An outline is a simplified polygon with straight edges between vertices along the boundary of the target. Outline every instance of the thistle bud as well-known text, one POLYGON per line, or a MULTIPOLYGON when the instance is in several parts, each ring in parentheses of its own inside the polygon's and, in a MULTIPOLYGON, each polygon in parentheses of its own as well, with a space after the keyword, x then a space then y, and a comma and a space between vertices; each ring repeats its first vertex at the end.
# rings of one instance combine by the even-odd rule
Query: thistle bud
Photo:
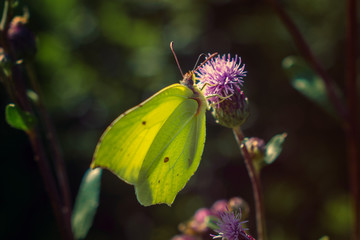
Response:
POLYGON ((241 213, 241 215, 245 218, 247 218, 249 216, 250 208, 248 204, 244 199, 238 197, 234 197, 230 199, 228 204, 229 206, 229 210, 234 212, 237 213, 241 213))
POLYGON ((12 49, 14 53, 17 60, 25 58, 33 58, 36 52, 36 45, 35 38, 34 34, 30 31, 26 25, 27 23, 27 18, 18 16, 13 18, 10 24, 8 31, 8 36, 10 43, 12 49))
POLYGON ((261 139, 256 137, 254 137, 247 139, 245 142, 245 144, 247 148, 247 150, 250 156, 253 161, 262 161, 265 155, 266 147, 265 141, 261 139))
POLYGON ((209 209, 205 208, 201 208, 197 210, 194 215, 194 220, 201 224, 202 224, 206 222, 206 218, 211 215, 211 211, 209 209))
POLYGON ((226 200, 220 200, 216 201, 211 207, 211 210, 214 215, 214 216, 219 217, 220 217, 221 213, 225 212, 228 208, 228 201, 226 200))
POLYGON ((233 128, 241 125, 245 122, 249 115, 248 106, 248 101, 241 89, 243 82, 243 77, 246 76, 245 65, 241 65, 241 58, 237 56, 234 58, 230 58, 230 54, 228 54, 227 59, 225 55, 221 57, 219 56, 210 60, 198 69, 197 74, 199 82, 197 84, 200 89, 203 89, 203 95, 207 98, 212 109, 212 114, 216 120, 216 122, 226 127, 233 128))
POLYGON ((248 101, 243 92, 239 91, 232 96, 226 99, 215 105, 212 109, 212 114, 216 121, 218 123, 226 127, 233 128, 242 125, 247 119, 249 115, 248 108, 248 101))
POLYGON ((246 139, 244 142, 247 150, 254 166, 256 172, 260 172, 261 168, 264 166, 265 162, 264 163, 266 151, 266 146, 265 141, 259 138, 253 137, 249 139, 246 139))

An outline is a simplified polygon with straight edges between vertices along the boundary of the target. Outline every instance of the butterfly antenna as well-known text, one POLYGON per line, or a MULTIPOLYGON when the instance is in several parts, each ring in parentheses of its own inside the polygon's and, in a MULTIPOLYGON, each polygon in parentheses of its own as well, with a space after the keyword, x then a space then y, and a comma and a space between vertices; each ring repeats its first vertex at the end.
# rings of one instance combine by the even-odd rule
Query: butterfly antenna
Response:
POLYGON ((193 69, 193 71, 194 71, 197 65, 198 64, 201 57, 207 55, 205 53, 201 53, 198 57, 193 69))
POLYGON ((173 41, 171 41, 170 44, 170 48, 173 54, 176 61, 178 67, 183 78, 183 76, 184 76, 179 63, 176 55, 173 48, 173 41))
MULTIPOLYGON (((194 73, 196 71, 206 63, 213 58, 219 54, 216 52, 212 54, 207 58, 206 59, 206 60, 199 65, 194 71, 193 69, 194 73)), ((199 59, 202 55, 204 54, 200 54, 200 55, 198 59, 199 61, 199 59)))

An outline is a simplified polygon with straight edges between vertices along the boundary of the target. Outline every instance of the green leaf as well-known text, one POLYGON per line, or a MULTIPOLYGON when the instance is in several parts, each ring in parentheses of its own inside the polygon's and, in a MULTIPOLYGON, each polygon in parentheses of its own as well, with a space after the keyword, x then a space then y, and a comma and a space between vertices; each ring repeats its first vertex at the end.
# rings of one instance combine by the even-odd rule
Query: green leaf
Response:
POLYGON ((279 134, 274 136, 266 145, 265 157, 264 160, 265 163, 270 164, 275 161, 277 157, 278 157, 282 150, 282 145, 287 135, 286 133, 282 133, 284 134, 279 134))
POLYGON ((336 116, 334 109, 328 97, 325 85, 322 79, 308 66, 304 60, 298 57, 293 56, 289 56, 283 59, 282 65, 288 76, 290 78, 291 84, 294 88, 306 97, 315 103, 323 109, 332 116, 336 116))
POLYGON ((99 197, 101 181, 102 169, 98 168, 94 170, 90 169, 85 173, 80 186, 73 211, 72 218, 72 228, 74 235, 76 239, 81 239, 85 238, 89 230, 92 225, 93 221, 97 208, 99 204, 99 197))
POLYGON ((22 110, 14 104, 9 104, 6 106, 5 113, 5 117, 8 124, 13 127, 17 129, 27 131, 33 128, 35 120, 33 115, 28 112, 26 112, 22 110))
POLYGON ((331 239, 327 236, 324 236, 319 239, 320 240, 329 240, 331 239))

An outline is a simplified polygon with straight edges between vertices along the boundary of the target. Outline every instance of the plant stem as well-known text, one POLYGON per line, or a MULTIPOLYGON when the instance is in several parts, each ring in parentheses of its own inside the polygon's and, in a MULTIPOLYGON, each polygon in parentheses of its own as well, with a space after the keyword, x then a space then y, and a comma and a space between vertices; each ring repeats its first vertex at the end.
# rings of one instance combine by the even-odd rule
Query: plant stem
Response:
POLYGON ((354 211, 354 221, 352 239, 356 240, 360 239, 360 209, 359 168, 359 152, 358 148, 360 145, 359 137, 357 105, 357 91, 356 74, 357 30, 357 21, 356 0, 347 0, 347 7, 346 30, 346 77, 345 75, 346 83, 346 91, 348 108, 349 110, 347 118, 347 123, 345 127, 347 142, 348 162, 350 186, 351 186, 352 200, 354 211))
POLYGON ((242 154, 244 158, 245 162, 252 185, 255 204, 256 215, 257 233, 257 240, 267 240, 266 234, 265 213, 263 196, 260 177, 260 173, 256 171, 246 146, 242 143, 244 138, 244 136, 240 127, 235 127, 237 128, 233 128, 233 132, 242 154))
POLYGON ((43 146, 42 142, 39 138, 39 132, 33 129, 27 132, 30 141, 34 152, 35 160, 37 162, 47 193, 48 193, 58 226, 63 239, 67 239, 69 240, 73 239, 73 236, 71 228, 71 222, 64 213, 62 207, 60 196, 57 189, 54 177, 52 176, 50 167, 43 146))
POLYGON ((341 119, 345 119, 346 115, 346 110, 342 102, 335 89, 333 80, 324 69, 315 57, 309 46, 306 42, 300 31, 292 20, 278 3, 276 0, 267 0, 269 4, 273 7, 278 16, 285 26, 292 37, 294 42, 298 49, 300 53, 307 60, 314 70, 320 77, 323 81, 325 85, 327 92, 329 98, 335 109, 341 118, 341 119))
POLYGON ((71 210, 72 212, 71 199, 70 189, 69 187, 67 173, 64 161, 61 154, 60 146, 57 140, 56 133, 54 127, 43 103, 41 91, 35 76, 33 69, 29 63, 25 61, 25 65, 30 81, 31 85, 38 96, 38 101, 37 103, 40 115, 44 124, 44 129, 46 137, 48 141, 53 158, 58 181, 64 205, 63 210, 64 214, 68 215, 69 218, 71 218, 71 210))
POLYGON ((2 32, 2 34, 5 34, 7 32, 6 30, 8 27, 10 20, 12 14, 9 12, 13 9, 10 8, 11 1, 10 0, 6 0, 4 3, 3 7, 3 11, 0 23, 0 29, 2 32))

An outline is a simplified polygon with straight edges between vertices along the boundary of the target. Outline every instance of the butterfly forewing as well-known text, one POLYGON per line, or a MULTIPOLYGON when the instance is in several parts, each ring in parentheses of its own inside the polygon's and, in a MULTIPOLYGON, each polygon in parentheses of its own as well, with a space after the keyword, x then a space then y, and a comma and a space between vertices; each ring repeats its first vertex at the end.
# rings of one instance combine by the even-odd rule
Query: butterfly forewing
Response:
POLYGON ((110 170, 123 180, 131 184, 136 184, 146 155, 155 138, 158 134, 163 125, 181 103, 189 99, 193 94, 191 90, 179 84, 174 84, 157 93, 142 103, 121 115, 106 129, 97 146, 91 167, 102 167, 110 170))

